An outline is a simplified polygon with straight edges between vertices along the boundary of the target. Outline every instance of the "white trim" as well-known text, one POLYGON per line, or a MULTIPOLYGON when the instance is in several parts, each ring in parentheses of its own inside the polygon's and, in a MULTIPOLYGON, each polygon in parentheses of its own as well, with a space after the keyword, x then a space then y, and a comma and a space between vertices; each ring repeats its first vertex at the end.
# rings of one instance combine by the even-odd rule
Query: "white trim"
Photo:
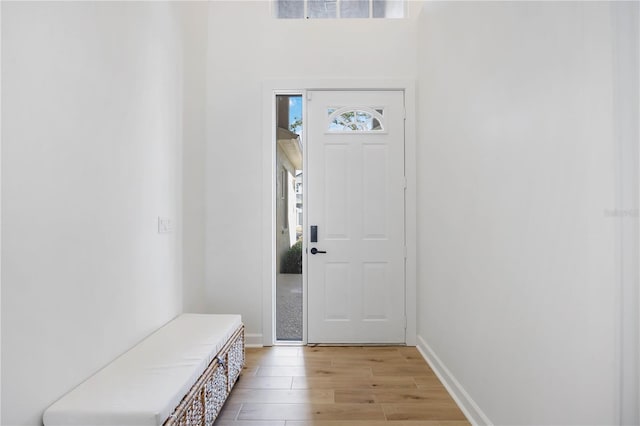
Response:
MULTIPOLYGON (((308 250, 309 238, 303 238, 303 322, 303 338, 301 344, 305 346, 308 342, 308 300, 307 296, 308 292, 307 267, 308 269, 308 250)), ((308 179, 306 178, 308 161, 308 149, 305 148, 303 154, 303 236, 309 228, 308 217, 308 210, 306 207, 308 204, 308 179)), ((303 97, 302 108, 303 131, 302 135, 303 142, 307 147, 308 135, 307 131, 308 127, 307 107, 309 99, 309 94, 306 89, 301 91, 303 97)))
POLYGON ((273 147, 275 138, 273 126, 275 122, 275 105, 272 89, 263 86, 263 133, 262 186, 262 216, 260 244, 262 257, 262 299, 263 304, 262 335, 262 345, 271 346, 273 342, 273 303, 275 272, 273 267, 274 259, 274 246, 273 203, 275 198, 274 189, 274 169, 275 160, 273 147))
MULTIPOLYGON (((1 168, 2 160, 1 156, 2 150, 2 140, 1 135, 0 137, 0 281, 1 283, 2 272, 1 274, 2 266, 2 249, 1 245, 2 239, 2 197, 1 190, 2 186, 1 181, 2 172, 1 168)), ((2 343, 1 332, 0 335, 0 383, 2 383, 1 376, 1 370, 2 349, 1 341, 2 343)), ((0 101, 0 135, 2 134, 2 104, 0 101)), ((2 34, 2 6, 0 3, 0 34, 2 34)), ((2 423, 2 415, 1 413, 2 409, 1 386, 0 387, 0 423, 2 423)), ((2 68, 2 47, 1 49, 2 44, 0 42, 0 71, 2 68)), ((1 92, 2 94, 2 80, 0 77, 0 99, 2 99, 1 92)), ((1 299, 0 295, 0 307, 2 306, 1 299)), ((0 319, 2 318, 1 312, 0 308, 0 319)), ((0 330, 2 329, 0 320, 0 330)), ((0 290, 2 287, 0 284, 0 290)))
POLYGON ((616 330, 618 382, 615 391, 617 406, 616 424, 638 424, 640 417, 640 385, 638 377, 640 367, 639 330, 639 265, 638 258, 639 252, 638 241, 639 227, 637 214, 639 205, 638 188, 639 171, 638 156, 638 105, 639 89, 637 77, 638 73, 638 19, 640 9, 636 3, 616 3, 611 5, 613 76, 613 131, 615 163, 615 207, 617 211, 631 213, 630 217, 625 214, 615 219, 615 253, 618 288, 616 292, 616 301, 618 317, 616 330))
MULTIPOLYGON (((276 129, 274 125, 276 121, 276 95, 301 95, 303 99, 302 116, 303 123, 306 123, 306 90, 283 89, 263 83, 263 142, 262 181, 263 185, 262 196, 262 266, 262 303, 263 309, 262 340, 261 345, 268 346, 283 344, 291 344, 291 342, 277 342, 275 333, 276 323, 274 315, 276 275, 275 233, 276 213, 275 199, 276 195, 276 129)), ((306 344, 306 298, 303 297, 303 344, 306 344)), ((305 257, 303 261, 303 294, 306 294, 306 273, 305 257)), ((306 180, 303 179, 303 205, 306 205, 306 180)), ((303 208, 303 228, 306 229, 306 212, 303 208)), ((303 170, 306 165, 306 149, 303 153, 303 170)), ((307 132, 304 125, 303 132, 307 132)), ((303 141, 307 138, 303 135, 303 141)))
POLYGON ((407 318, 406 337, 406 346, 416 346, 417 342, 417 189, 417 165, 416 160, 417 140, 416 129, 417 123, 416 116, 417 110, 415 86, 413 82, 406 82, 405 89, 405 180, 406 187, 405 192, 405 225, 406 263, 405 276, 406 281, 405 308, 405 314, 407 318))
POLYGON ((320 80, 293 79, 264 81, 262 85, 263 105, 262 206, 262 234, 259 243, 262 255, 262 283, 263 295, 262 299, 263 315, 262 327, 263 345, 270 346, 274 344, 274 330, 273 305, 275 274, 274 234, 273 229, 275 174, 273 168, 275 164, 274 135, 275 110, 274 105, 275 99, 274 94, 301 93, 311 90, 404 90, 406 111, 405 132, 405 174, 408 186, 405 195, 405 217, 407 253, 406 266, 405 304, 407 324, 405 339, 408 346, 416 346, 417 319, 416 310, 416 267, 417 251, 416 237, 417 231, 416 210, 416 103, 415 82, 411 80, 370 80, 364 79, 354 80, 350 79, 320 80))
POLYGON ((417 348, 420 353, 453 398, 469 421, 474 425, 492 425, 494 424, 486 415, 446 366, 421 336, 417 336, 418 343, 417 348))
POLYGON ((262 334, 254 333, 245 333, 245 347, 256 348, 264 347, 263 346, 263 336, 262 334))

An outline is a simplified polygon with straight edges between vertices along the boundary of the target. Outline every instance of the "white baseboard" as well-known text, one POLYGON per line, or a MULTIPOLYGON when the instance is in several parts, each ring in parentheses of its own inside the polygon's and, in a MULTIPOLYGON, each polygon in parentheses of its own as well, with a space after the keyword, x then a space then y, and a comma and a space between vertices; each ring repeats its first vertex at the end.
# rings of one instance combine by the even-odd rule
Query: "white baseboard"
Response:
POLYGON ((245 346, 248 347, 263 347, 263 336, 262 334, 252 333, 245 333, 245 346))
POLYGON ((461 409, 463 413, 472 424, 478 426, 489 426, 494 424, 491 421, 471 397, 421 336, 417 336, 417 348, 426 361, 435 373, 461 409))

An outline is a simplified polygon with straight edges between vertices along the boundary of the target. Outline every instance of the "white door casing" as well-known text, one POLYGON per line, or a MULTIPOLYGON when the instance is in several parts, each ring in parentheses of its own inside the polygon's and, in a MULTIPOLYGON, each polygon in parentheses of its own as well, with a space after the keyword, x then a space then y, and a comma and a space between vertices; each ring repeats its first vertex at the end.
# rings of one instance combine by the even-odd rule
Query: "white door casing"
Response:
POLYGON ((317 226, 318 242, 310 242, 310 227, 307 231, 308 343, 405 343, 405 185, 404 162, 404 93, 400 91, 312 91, 308 97, 307 166, 304 173, 308 184, 307 214, 309 226, 317 226), (313 248, 327 253, 310 253, 313 248))

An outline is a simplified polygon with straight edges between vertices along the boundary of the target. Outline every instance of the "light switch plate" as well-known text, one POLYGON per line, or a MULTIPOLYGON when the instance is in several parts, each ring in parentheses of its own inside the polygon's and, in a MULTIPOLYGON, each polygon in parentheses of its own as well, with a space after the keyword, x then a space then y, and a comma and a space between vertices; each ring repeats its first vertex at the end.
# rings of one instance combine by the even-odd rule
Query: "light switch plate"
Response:
POLYGON ((172 230, 172 225, 171 220, 170 218, 162 217, 158 217, 158 233, 162 234, 165 233, 170 233, 172 230))

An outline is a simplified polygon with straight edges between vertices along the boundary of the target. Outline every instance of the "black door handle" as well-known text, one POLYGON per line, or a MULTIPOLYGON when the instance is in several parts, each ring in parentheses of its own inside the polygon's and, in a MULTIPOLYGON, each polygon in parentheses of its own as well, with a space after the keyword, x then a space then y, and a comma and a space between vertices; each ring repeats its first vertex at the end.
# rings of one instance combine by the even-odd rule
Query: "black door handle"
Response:
POLYGON ((314 247, 312 249, 311 247, 310 253, 314 255, 319 253, 322 254, 326 253, 326 251, 321 251, 314 247))

